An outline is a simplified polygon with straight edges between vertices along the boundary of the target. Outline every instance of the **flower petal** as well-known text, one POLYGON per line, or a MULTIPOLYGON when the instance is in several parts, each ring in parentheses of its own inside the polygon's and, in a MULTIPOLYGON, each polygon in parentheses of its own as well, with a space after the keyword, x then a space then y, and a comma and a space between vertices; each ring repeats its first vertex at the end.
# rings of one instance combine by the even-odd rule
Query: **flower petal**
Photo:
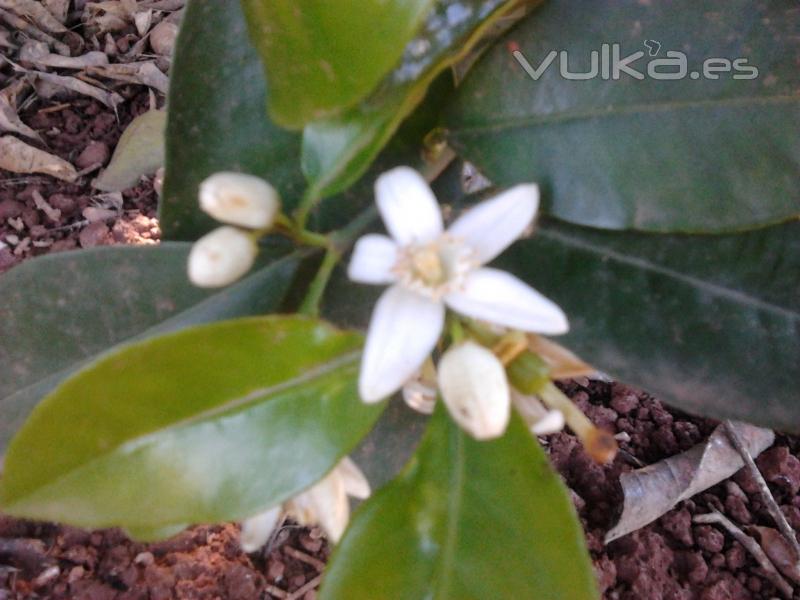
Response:
POLYGON ((355 245, 348 268, 348 275, 351 280, 361 283, 376 284, 385 284, 394 282, 397 278, 391 271, 397 260, 397 244, 387 236, 376 234, 369 234, 360 238, 355 245))
POLYGON ((435 197, 427 183, 419 173, 409 167, 397 167, 383 174, 376 180, 375 187, 376 202, 387 229, 394 239, 400 244, 423 243, 433 240, 443 232, 441 212, 435 197))
POLYGON ((243 522, 240 537, 240 545, 245 553, 251 553, 256 551, 264 545, 270 537, 282 513, 281 506, 277 506, 248 519, 243 522))
POLYGON ((478 261, 482 264, 489 262, 515 241, 531 223, 537 211, 539 202, 539 190, 536 184, 523 184, 514 187, 492 198, 477 205, 458 218, 448 229, 448 233, 461 239, 476 251, 478 261))
POLYGON ((335 469, 309 489, 303 492, 294 498, 288 503, 292 516, 302 525, 310 526, 316 523, 321 526, 331 541, 338 542, 347 526, 349 519, 349 505, 343 479, 335 469))
POLYGON ((365 499, 369 497, 371 493, 370 485, 364 474, 352 459, 345 456, 336 467, 337 471, 343 482, 345 491, 348 495, 360 499, 365 499))
POLYGON ((436 344, 443 327, 445 310, 443 305, 396 285, 384 292, 373 311, 362 360, 359 384, 360 395, 365 402, 376 402, 396 392, 421 366, 436 344))
POLYGON ((493 268, 479 268, 468 275, 463 289, 448 294, 444 301, 456 312, 492 323, 524 331, 553 335, 566 333, 569 327, 566 316, 557 305, 511 274, 493 268))

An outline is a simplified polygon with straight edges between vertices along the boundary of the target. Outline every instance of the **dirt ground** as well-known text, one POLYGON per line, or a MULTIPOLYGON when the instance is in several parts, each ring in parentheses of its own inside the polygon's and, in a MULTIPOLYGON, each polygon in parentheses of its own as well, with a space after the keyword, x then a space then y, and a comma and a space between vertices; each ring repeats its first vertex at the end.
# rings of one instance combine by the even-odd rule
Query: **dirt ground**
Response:
MULTIPOLYGON (((775 527, 751 477, 745 471, 682 504, 651 525, 604 546, 602 539, 621 511, 620 474, 680 452, 705 439, 717 423, 671 411, 649 395, 617 383, 583 380, 569 382, 563 387, 595 423, 625 437, 621 452, 611 466, 601 467, 591 461, 574 436, 564 432, 542 439, 555 466, 567 483, 585 529, 601 592, 605 600, 742 600, 781 597, 752 555, 727 533, 713 526, 692 524, 692 516, 717 509, 740 527, 775 527)), ((39 598, 86 600, 141 600, 200 599, 245 600, 274 598, 313 600, 330 549, 318 530, 286 525, 264 550, 248 556, 240 551, 236 524, 195 527, 165 542, 149 545, 132 542, 117 530, 90 532, 55 525, 21 521, 0 515, 0 600, 39 598)), ((41 175, 22 175, 0 170, 0 274, 29 258, 47 253, 108 244, 150 244, 159 240, 153 177, 143 178, 136 187, 123 193, 121 203, 97 193, 90 185, 97 172, 96 167, 71 184, 41 175)), ((141 85, 117 85, 113 89, 125 99, 114 110, 91 98, 50 99, 34 98, 20 112, 21 120, 39 134, 41 142, 33 144, 70 162, 80 171, 106 164, 121 134, 131 119, 154 106, 161 108, 165 99, 141 85)), ((760 456, 758 463, 790 524, 800 528, 800 440, 779 435, 775 446, 760 456)), ((111 36, 111 52, 126 53, 138 38, 131 26, 111 36)), ((15 74, 4 64, 0 66, 0 88, 15 74)))

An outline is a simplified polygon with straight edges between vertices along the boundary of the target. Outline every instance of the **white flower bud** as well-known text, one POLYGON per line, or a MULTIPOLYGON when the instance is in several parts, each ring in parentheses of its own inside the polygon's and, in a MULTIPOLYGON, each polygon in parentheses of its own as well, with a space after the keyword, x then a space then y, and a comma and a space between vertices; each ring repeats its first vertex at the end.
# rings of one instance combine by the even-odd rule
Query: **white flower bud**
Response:
POLYGON ((477 440, 487 440, 501 436, 505 431, 510 415, 510 390, 504 367, 495 354, 471 340, 449 349, 443 356, 438 365, 438 381, 442 397, 453 419, 465 430, 477 440))
POLYGON ((263 546, 268 541, 280 518, 282 513, 281 507, 279 506, 273 508, 248 519, 243 522, 240 537, 240 543, 242 550, 246 553, 250 553, 254 552, 263 546))
POLYGON ((202 182, 199 189, 199 201, 201 209, 214 218, 222 222, 254 229, 266 229, 272 224, 280 206, 280 199, 276 190, 266 181, 256 176, 233 172, 221 172, 211 175, 202 182))
POLYGON ((245 233, 233 227, 223 226, 209 233, 197 241, 193 246, 190 252, 188 264, 188 275, 192 283, 200 287, 222 287, 234 282, 244 275, 252 266, 257 254, 257 248, 253 240, 245 233))

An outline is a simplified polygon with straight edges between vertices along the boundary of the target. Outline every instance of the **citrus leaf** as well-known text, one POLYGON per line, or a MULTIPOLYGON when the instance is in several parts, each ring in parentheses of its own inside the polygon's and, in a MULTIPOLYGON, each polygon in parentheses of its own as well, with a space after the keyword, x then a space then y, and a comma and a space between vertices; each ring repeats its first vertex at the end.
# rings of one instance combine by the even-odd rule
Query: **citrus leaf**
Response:
POLYGON ((570 333, 557 339, 598 368, 622 380, 643 387, 670 404, 694 414, 741 420, 784 431, 800 432, 800 402, 797 395, 800 359, 800 222, 740 234, 720 236, 672 236, 598 231, 546 222, 531 239, 516 245, 498 261, 558 303, 570 317, 570 333))
POLYGON ((476 442, 454 425, 440 402, 419 448, 400 476, 358 509, 345 536, 335 550, 325 576, 320 596, 322 600, 375 598, 377 589, 381 598, 429 598, 434 600, 484 598, 566 598, 580 600, 597 598, 594 577, 579 523, 565 488, 551 468, 544 453, 515 414, 504 437, 490 442, 476 442))
POLYGON ((781 222, 800 214, 800 139, 795 133, 800 117, 800 37, 800 15, 795 2, 784 0, 756 5, 745 0, 698 2, 554 0, 545 4, 485 55, 468 76, 443 121, 454 147, 499 186, 534 180, 544 188, 544 211, 560 219, 592 227, 670 232, 718 232, 739 230, 781 222), (678 51, 686 53, 686 76, 680 79, 637 78, 623 73, 615 80, 612 67, 587 80, 568 80, 559 73, 562 55, 572 72, 590 72, 590 52, 595 51, 597 62, 613 63, 613 44, 619 44, 621 57, 641 53, 630 66, 644 75, 655 64, 659 72, 678 73, 679 67, 655 63, 678 51), (544 71, 535 82, 512 54, 517 49, 532 68, 544 71), (729 72, 704 74, 723 60, 729 61, 729 72), (758 68, 756 79, 735 78, 749 75, 748 67, 758 68), (559 51, 563 54, 546 66, 549 53, 559 51))
POLYGON ((365 405, 358 400, 356 381, 362 335, 337 330, 316 320, 299 317, 270 316, 236 320, 201 326, 134 344, 105 357, 65 382, 39 405, 9 447, 0 492, 0 503, 8 514, 91 527, 121 526, 152 533, 179 523, 227 521, 247 517, 287 499, 317 481, 368 432, 384 405, 365 405))
POLYGON ((166 169, 163 195, 159 210, 161 230, 165 239, 195 240, 218 224, 198 209, 197 196, 199 183, 214 172, 225 170, 241 171, 264 177, 281 192, 285 210, 290 210, 306 185, 299 163, 301 136, 284 130, 271 122, 265 113, 266 85, 258 55, 248 41, 245 22, 239 2, 219 2, 215 0, 193 0, 186 8, 177 42, 172 66, 166 141, 166 169))
POLYGON ((434 3, 434 0, 363 0, 351 3, 337 3, 320 0, 243 0, 251 38, 265 64, 266 77, 270 84, 269 104, 271 117, 282 126, 299 128, 309 121, 326 116, 353 105, 368 94, 400 59, 405 47, 434 3))
MULTIPOLYGON (((434 5, 425 22, 407 48, 399 65, 387 75, 375 91, 356 106, 336 116, 311 122, 304 128, 302 151, 303 170, 309 182, 309 194, 319 197, 326 197, 345 190, 363 174, 397 129, 403 119, 417 107, 438 74, 470 53, 487 32, 519 5, 518 0, 468 0, 456 3, 439 0, 434 5), (460 18, 451 17, 456 12, 460 18)), ((432 89, 431 101, 421 109, 438 113, 441 104, 452 89, 452 85, 445 81, 432 89)))
POLYGON ((273 311, 280 305, 298 266, 299 258, 293 255, 275 261, 275 253, 265 253, 262 260, 270 263, 230 287, 212 292, 194 287, 185 275, 189 243, 163 243, 148 247, 108 247, 46 255, 26 262, 0 277, 0 360, 5 376, 0 377, 0 452, 36 403, 76 369, 89 363, 102 353, 122 343, 180 329, 189 325, 273 311))
POLYGON ((105 192, 122 191, 134 186, 142 175, 153 175, 164 163, 164 137, 167 114, 162 110, 151 110, 135 118, 127 127, 120 138, 108 167, 103 171, 93 183, 94 187, 105 192))

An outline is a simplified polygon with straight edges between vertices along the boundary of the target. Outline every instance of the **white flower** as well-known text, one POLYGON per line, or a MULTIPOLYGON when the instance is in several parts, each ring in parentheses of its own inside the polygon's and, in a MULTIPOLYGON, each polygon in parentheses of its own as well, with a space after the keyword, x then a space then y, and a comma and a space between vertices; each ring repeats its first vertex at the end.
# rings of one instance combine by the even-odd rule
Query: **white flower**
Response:
POLYGON ((466 341, 450 348, 445 352, 438 365, 438 382, 442 397, 452 417, 460 426, 477 440, 487 440, 501 436, 505 430, 510 416, 510 390, 504 367, 497 357, 489 350, 472 341, 466 341))
POLYGON ((392 285, 378 301, 370 323, 361 369, 359 388, 363 401, 376 402, 398 390, 417 370, 434 347, 443 328, 446 306, 461 314, 523 331, 560 335, 568 330, 567 319, 559 307, 517 278, 503 271, 480 266, 493 259, 518 238, 531 223, 538 206, 538 187, 532 184, 518 185, 476 206, 457 219, 445 233, 436 198, 421 175, 407 167, 398 167, 380 176, 376 183, 376 202, 391 237, 373 234, 364 236, 357 242, 349 268, 349 277, 356 282, 392 285))
POLYGON ((254 229, 265 229, 271 225, 280 207, 280 200, 277 191, 266 181, 256 176, 233 172, 218 172, 205 179, 201 184, 199 190, 199 201, 201 209, 218 221, 254 229))
POLYGON ((339 462, 335 468, 322 479, 311 487, 283 504, 272 508, 244 521, 242 527, 240 542, 242 549, 249 553, 255 551, 266 543, 282 515, 290 516, 302 525, 319 524, 332 542, 338 542, 347 526, 350 512, 348 495, 365 500, 371 492, 369 484, 362 472, 348 456, 339 462))
POLYGON ((223 226, 205 235, 194 244, 189 254, 188 267, 189 278, 194 285, 201 287, 219 287, 227 285, 237 280, 251 268, 257 254, 257 248, 253 240, 244 232, 233 227, 223 226))

